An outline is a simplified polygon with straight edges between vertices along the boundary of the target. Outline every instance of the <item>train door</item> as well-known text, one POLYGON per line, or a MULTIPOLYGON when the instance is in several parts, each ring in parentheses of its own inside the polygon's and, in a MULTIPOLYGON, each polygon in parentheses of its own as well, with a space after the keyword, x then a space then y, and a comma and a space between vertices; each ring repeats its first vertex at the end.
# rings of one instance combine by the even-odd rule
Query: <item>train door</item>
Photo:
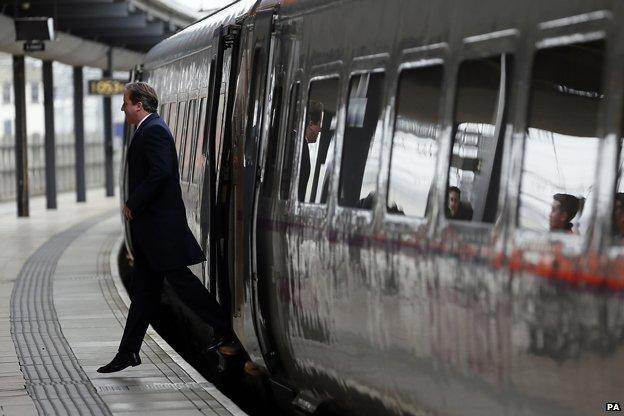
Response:
POLYGON ((247 25, 246 39, 241 62, 242 67, 238 85, 239 91, 237 99, 241 98, 246 117, 240 144, 241 160, 237 167, 239 173, 235 201, 236 220, 235 225, 235 299, 234 330, 253 360, 259 363, 266 360, 266 355, 271 349, 268 344, 268 324, 259 307, 258 278, 256 267, 256 231, 258 187, 262 180, 263 167, 259 157, 262 146, 263 132, 267 110, 267 87, 269 63, 273 55, 274 38, 272 38, 274 10, 268 10, 257 13, 252 23, 247 25), (246 102, 243 102, 243 94, 247 95, 246 102))
POLYGON ((207 139, 204 144, 207 155, 206 171, 204 175, 201 210, 202 214, 201 226, 202 246, 205 251, 208 261, 204 271, 204 279, 210 292, 215 294, 217 299, 225 309, 229 311, 230 288, 228 282, 228 217, 231 188, 230 169, 230 147, 231 127, 229 122, 232 113, 234 97, 234 88, 237 70, 238 44, 240 26, 232 25, 224 28, 219 35, 217 53, 212 59, 209 86, 210 102, 207 139))

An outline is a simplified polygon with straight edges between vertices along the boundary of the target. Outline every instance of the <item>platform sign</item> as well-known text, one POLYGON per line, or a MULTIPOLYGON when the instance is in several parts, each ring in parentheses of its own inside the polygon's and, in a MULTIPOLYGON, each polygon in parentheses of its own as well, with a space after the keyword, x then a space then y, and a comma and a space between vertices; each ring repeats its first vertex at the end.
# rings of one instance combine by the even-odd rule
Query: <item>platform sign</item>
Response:
POLYGON ((88 81, 88 93, 91 95, 100 95, 109 96, 114 95, 123 94, 127 80, 113 79, 105 78, 107 79, 91 80, 88 81))
POLYGON ((30 40, 32 41, 27 41, 23 44, 23 48, 24 52, 37 52, 44 51, 45 49, 45 45, 43 41, 30 40))

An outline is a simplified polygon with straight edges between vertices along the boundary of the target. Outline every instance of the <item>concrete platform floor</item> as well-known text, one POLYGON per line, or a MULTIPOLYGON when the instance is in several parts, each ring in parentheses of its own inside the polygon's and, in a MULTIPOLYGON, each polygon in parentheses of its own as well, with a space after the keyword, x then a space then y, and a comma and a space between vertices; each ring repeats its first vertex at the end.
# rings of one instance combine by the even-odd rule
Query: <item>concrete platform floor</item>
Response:
POLYGON ((59 195, 57 210, 46 210, 44 198, 31 198, 31 213, 29 218, 16 218, 15 202, 0 203, 0 416, 19 415, 87 414, 118 415, 244 415, 241 410, 185 362, 150 328, 141 352, 142 365, 112 374, 98 374, 95 369, 114 357, 122 332, 129 301, 118 275, 116 253, 122 243, 122 232, 118 206, 118 197, 106 198, 102 189, 88 192, 86 203, 76 203, 74 194, 59 195))

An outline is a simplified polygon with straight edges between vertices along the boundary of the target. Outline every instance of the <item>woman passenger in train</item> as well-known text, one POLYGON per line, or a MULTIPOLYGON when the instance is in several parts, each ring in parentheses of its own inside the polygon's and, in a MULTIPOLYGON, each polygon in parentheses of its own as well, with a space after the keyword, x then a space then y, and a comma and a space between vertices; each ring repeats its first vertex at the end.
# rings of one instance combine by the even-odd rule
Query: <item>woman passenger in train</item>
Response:
POLYGON ((582 213, 582 209, 584 202, 584 198, 578 198, 569 194, 558 193, 558 194, 553 195, 553 200, 549 217, 549 223, 550 231, 562 231, 568 233, 574 233, 571 221, 577 214, 580 210, 582 213))

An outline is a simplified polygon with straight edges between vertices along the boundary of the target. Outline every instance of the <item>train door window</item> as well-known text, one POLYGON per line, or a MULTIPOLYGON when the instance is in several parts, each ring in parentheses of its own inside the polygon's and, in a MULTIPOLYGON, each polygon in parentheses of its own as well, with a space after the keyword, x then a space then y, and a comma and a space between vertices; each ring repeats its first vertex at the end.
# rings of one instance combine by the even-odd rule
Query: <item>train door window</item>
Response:
POLYGON ((194 143, 196 139, 197 126, 196 125, 196 100, 194 99, 189 102, 187 128, 187 132, 184 147, 183 165, 182 174, 182 180, 188 182, 190 179, 191 164, 193 161, 193 156, 192 152, 194 143))
POLYGON ((229 81, 232 62, 232 55, 231 48, 224 50, 222 72, 219 89, 218 103, 216 120, 214 130, 214 156, 213 158, 215 165, 214 169, 218 171, 221 167, 221 163, 222 153, 226 153, 227 149, 222 149, 226 128, 226 124, 229 90, 230 85, 229 81))
POLYGON ((499 190, 506 110, 512 67, 512 57, 507 54, 465 61, 460 65, 458 73, 453 130, 453 143, 450 157, 445 212, 447 219, 493 223, 496 215, 499 190))
POLYGON ((333 165, 333 153, 339 81, 338 77, 332 77, 311 82, 308 97, 305 122, 302 135, 299 135, 302 145, 300 171, 298 189, 298 201, 312 203, 326 203, 329 180, 333 165))
POLYGON ((338 203, 343 206, 365 209, 371 209, 375 198, 376 182, 380 158, 382 122, 380 118, 382 106, 382 98, 384 79, 384 72, 369 73, 353 75, 350 82, 347 109, 347 117, 342 149, 338 203))
POLYGON ((186 123, 187 119, 186 114, 186 102, 181 102, 178 109, 177 125, 176 136, 175 135, 176 148, 178 155, 179 168, 182 169, 183 156, 184 148, 184 142, 186 130, 186 123))
POLYGON ((199 106, 199 118, 197 134, 198 139, 195 148, 195 160, 191 174, 191 179, 193 183, 198 183, 201 177, 202 171, 202 161, 204 145, 206 134, 206 119, 207 115, 206 104, 206 98, 201 98, 199 106))
POLYGON ((274 81, 277 83, 273 89, 272 104, 271 102, 270 114, 267 149, 267 154, 265 160, 265 178, 263 184, 263 194, 267 194, 272 193, 273 185, 276 175, 277 160, 278 138, 279 122, 281 113, 282 87, 279 79, 274 81))
POLYGON ((298 136, 298 126, 297 122, 299 113, 300 103, 300 83, 296 82, 291 87, 289 98, 289 104, 287 124, 284 143, 281 184, 280 187, 280 197, 285 200, 289 198, 289 193, 293 167, 294 152, 296 148, 296 143, 298 136))
POLYGON ((401 72, 398 87, 393 139, 392 143, 387 203, 387 212, 394 214, 401 214, 418 217, 424 217, 428 209, 435 172, 438 145, 437 138, 440 127, 439 113, 443 72, 442 64, 406 69, 401 72))
POLYGON ((602 87, 605 44, 603 40, 555 47, 538 50, 534 60, 530 91, 530 101, 524 147, 518 214, 518 225, 524 229, 585 235, 593 207, 583 205, 585 200, 591 200, 598 160, 599 140, 597 133, 597 122, 600 105, 604 98, 602 87))

